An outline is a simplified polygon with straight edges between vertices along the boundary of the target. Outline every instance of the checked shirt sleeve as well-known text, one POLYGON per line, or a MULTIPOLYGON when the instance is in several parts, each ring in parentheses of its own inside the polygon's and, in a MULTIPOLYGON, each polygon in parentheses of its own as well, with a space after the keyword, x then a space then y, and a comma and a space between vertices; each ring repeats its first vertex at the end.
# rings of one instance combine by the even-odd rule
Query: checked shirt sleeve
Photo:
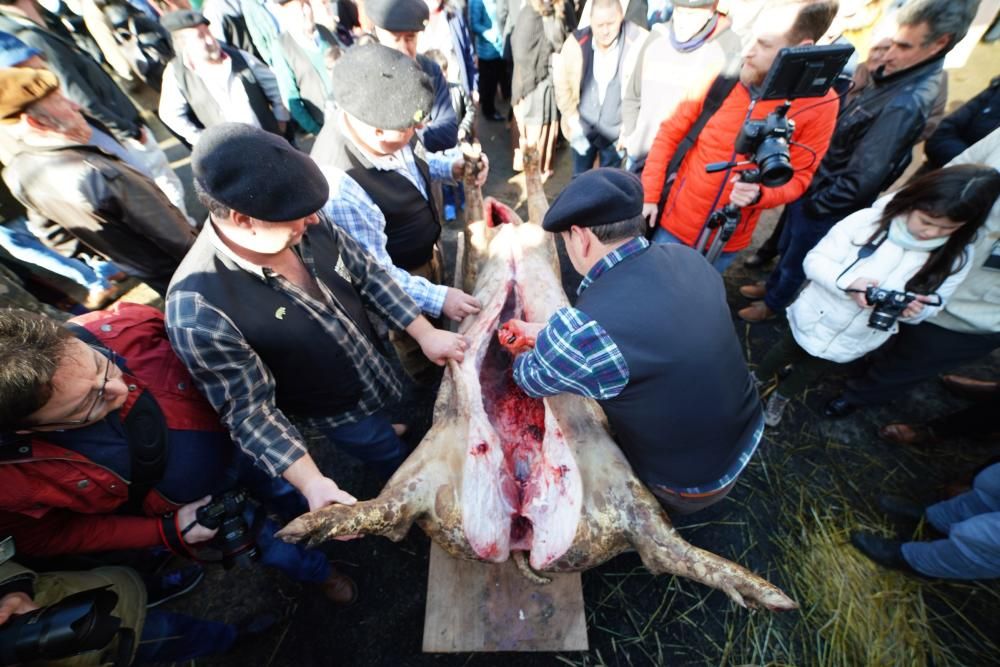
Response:
POLYGON ((629 369, 620 351, 603 327, 579 310, 572 308, 562 308, 556 312, 538 335, 534 349, 518 356, 514 365, 514 381, 529 395, 535 397, 549 396, 561 393, 570 393, 597 399, 608 399, 616 396, 628 385, 629 369))
POLYGON ((228 318, 195 292, 178 291, 169 295, 166 308, 167 332, 174 350, 187 367, 202 393, 217 411, 237 444, 261 468, 273 477, 278 477, 292 464, 307 453, 304 438, 275 404, 275 381, 269 370, 228 318))
POLYGON ((381 211, 357 182, 341 170, 323 169, 330 186, 330 198, 324 209, 327 218, 365 249, 377 264, 381 266, 417 304, 423 312, 437 318, 441 313, 447 292, 447 287, 434 284, 423 277, 415 276, 394 265, 386 249, 387 237, 385 231, 386 221, 381 211))
POLYGON ((418 305, 393 278, 357 241, 328 221, 322 224, 331 224, 331 228, 337 239, 340 249, 340 257, 351 276, 352 282, 358 289, 364 302, 384 316, 391 325, 401 330, 410 325, 421 313, 418 305))
POLYGON ((429 174, 432 180, 439 181, 449 184, 455 184, 452 168, 453 163, 461 156, 461 151, 458 147, 444 151, 434 152, 430 152, 426 155, 429 174))

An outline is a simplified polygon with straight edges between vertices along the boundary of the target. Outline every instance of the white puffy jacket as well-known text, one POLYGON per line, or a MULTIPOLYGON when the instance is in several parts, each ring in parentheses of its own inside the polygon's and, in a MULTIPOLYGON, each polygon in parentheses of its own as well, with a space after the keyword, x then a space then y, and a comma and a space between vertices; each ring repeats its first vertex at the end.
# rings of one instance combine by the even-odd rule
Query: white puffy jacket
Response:
MULTIPOLYGON (((836 224, 806 257, 803 266, 809 282, 797 298, 786 311, 794 338, 803 349, 813 356, 840 363, 852 361, 877 348, 897 332, 900 321, 912 325, 936 315, 942 308, 928 306, 916 317, 897 320, 889 332, 868 327, 872 308, 861 308, 844 289, 860 276, 877 280, 881 288, 903 291, 906 283, 926 262, 929 252, 904 249, 886 238, 869 257, 857 261, 842 277, 838 278, 858 257, 858 253, 875 231, 887 198, 870 208, 856 212, 836 224)), ((945 303, 969 271, 973 245, 966 246, 962 267, 946 279, 936 292, 945 303)))

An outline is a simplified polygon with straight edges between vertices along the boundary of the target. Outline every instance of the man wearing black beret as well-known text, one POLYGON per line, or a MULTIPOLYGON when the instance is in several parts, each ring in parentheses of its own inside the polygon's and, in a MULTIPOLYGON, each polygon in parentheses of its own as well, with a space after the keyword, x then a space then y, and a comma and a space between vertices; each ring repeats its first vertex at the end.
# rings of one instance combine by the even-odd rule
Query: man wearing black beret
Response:
POLYGON ((430 79, 433 92, 433 104, 418 133, 421 142, 428 151, 442 151, 454 147, 458 141, 458 119, 452 105, 447 81, 439 65, 425 55, 417 53, 417 36, 427 25, 429 18, 429 9, 424 0, 366 0, 364 7, 366 14, 374 25, 374 33, 378 42, 413 59, 430 79))
POLYGON ((644 239, 643 188, 637 176, 623 170, 604 168, 578 175, 554 201, 543 222, 544 229, 561 235, 573 266, 583 277, 575 307, 559 309, 545 325, 514 320, 502 327, 501 342, 515 355, 514 380, 529 396, 539 397, 569 392, 598 400, 622 449, 639 476, 667 509, 684 515, 720 501, 730 491, 758 445, 764 425, 759 399, 735 334, 721 277, 696 251, 681 245, 651 245, 644 239))
POLYGON ((350 237, 330 222, 320 210, 328 199, 328 184, 314 161, 278 136, 244 124, 227 123, 206 130, 192 154, 192 166, 197 194, 210 213, 209 220, 170 284, 166 308, 167 329, 173 347, 242 450, 272 477, 282 476, 304 495, 312 511, 331 503, 353 504, 356 500, 320 472, 308 451, 299 427, 314 427, 342 449, 362 459, 387 478, 407 452, 385 416, 384 405, 400 396, 400 383, 383 353, 365 309, 379 313, 392 327, 405 329, 434 363, 462 359, 466 344, 464 337, 434 328, 392 278, 350 237))
MULTIPOLYGON (((479 311, 480 302, 460 290, 442 285, 436 245, 441 231, 440 212, 429 192, 433 181, 452 181, 464 168, 464 159, 443 153, 423 153, 414 134, 426 118, 433 95, 428 79, 410 57, 379 44, 368 44, 348 49, 333 68, 332 87, 338 110, 320 131, 311 153, 329 180, 331 196, 325 211, 330 219, 367 250, 428 316, 436 318, 442 314, 456 321, 479 311)), ((390 336, 406 372, 419 382, 431 383, 437 376, 416 344, 406 336, 395 332, 390 336)), ((484 183, 487 169, 479 175, 484 183)))

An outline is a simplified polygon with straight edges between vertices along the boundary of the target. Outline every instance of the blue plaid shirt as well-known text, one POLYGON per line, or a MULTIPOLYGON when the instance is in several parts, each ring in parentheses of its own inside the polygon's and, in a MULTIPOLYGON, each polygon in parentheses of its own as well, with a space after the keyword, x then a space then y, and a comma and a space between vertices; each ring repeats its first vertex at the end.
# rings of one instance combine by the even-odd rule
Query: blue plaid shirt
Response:
MULTIPOLYGON (((614 398, 625 388, 629 380, 629 369, 618 347, 603 327, 577 308, 568 307, 557 310, 538 335, 534 349, 517 356, 514 367, 514 380, 529 396, 542 397, 567 392, 599 400, 614 398)), ((647 248, 649 244, 644 238, 636 237, 609 253, 590 269, 578 288, 579 295, 602 274, 626 258, 647 248)))
MULTIPOLYGON (((343 170, 327 166, 320 166, 330 185, 330 198, 324 210, 327 216, 359 243, 391 276, 418 305, 423 312, 433 317, 440 316, 447 292, 447 286, 437 285, 423 277, 411 275, 408 271, 395 266, 386 249, 387 236, 385 232, 386 221, 382 212, 363 188, 343 170)), ((397 172, 413 183, 425 198, 429 196, 417 167, 412 150, 408 146, 391 156, 374 156, 358 145, 378 169, 397 172)), ((458 156, 458 152, 444 151, 435 153, 427 153, 426 158, 431 179, 446 182, 452 182, 452 164, 458 156)), ((350 134, 345 129, 344 133, 350 142, 350 134)), ((343 122, 339 113, 335 122, 343 122)))

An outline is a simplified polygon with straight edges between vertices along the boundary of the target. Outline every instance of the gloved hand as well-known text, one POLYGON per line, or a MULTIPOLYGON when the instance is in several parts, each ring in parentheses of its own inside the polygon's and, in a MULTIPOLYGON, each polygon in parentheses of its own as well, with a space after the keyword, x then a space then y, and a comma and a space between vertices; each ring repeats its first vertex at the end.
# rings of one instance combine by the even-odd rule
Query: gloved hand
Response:
POLYGON ((500 344, 509 352, 514 356, 533 348, 534 348, 536 340, 537 330, 533 325, 520 320, 512 319, 503 324, 498 331, 498 336, 500 344))

